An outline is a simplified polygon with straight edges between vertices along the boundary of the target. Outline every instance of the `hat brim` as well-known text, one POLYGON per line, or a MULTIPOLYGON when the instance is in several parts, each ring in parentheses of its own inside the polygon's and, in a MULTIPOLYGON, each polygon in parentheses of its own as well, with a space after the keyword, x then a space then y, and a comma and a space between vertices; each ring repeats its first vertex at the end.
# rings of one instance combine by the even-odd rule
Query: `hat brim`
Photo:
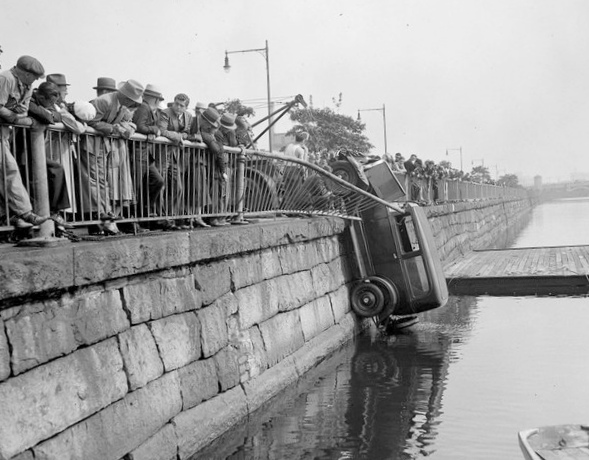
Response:
POLYGON ((160 100, 164 100, 164 98, 162 94, 158 93, 156 93, 146 90, 145 92, 144 90, 143 96, 157 97, 160 100))
POLYGON ((207 118, 205 114, 202 114, 202 117, 203 119, 214 127, 218 128, 220 126, 220 122, 217 120, 218 121, 213 121, 207 118))
POLYGON ((117 88, 113 87, 101 86, 97 86, 92 88, 95 90, 104 90, 117 91, 117 88))
POLYGON ((230 130, 235 130, 237 127, 238 126, 234 123, 235 124, 231 125, 228 126, 221 123, 220 126, 230 130))
POLYGON ((118 91, 123 95, 129 99, 137 103, 141 104, 143 100, 141 96, 138 96, 134 94, 130 94, 125 91, 125 83, 127 82, 120 82, 118 86, 119 86, 118 91))

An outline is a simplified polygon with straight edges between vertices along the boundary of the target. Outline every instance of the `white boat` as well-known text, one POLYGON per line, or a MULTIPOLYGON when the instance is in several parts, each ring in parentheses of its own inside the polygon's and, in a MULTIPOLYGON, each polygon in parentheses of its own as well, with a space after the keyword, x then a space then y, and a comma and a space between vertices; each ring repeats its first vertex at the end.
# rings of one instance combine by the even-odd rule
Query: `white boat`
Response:
POLYGON ((520 446, 526 460, 589 460, 589 425, 583 425, 567 424, 542 427, 520 431, 518 434, 520 446))

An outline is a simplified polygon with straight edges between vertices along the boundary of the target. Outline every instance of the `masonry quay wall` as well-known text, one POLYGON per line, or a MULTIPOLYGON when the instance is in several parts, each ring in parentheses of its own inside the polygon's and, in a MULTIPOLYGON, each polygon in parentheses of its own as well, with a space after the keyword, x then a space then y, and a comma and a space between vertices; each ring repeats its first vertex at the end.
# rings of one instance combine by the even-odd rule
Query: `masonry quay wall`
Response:
POLYGON ((444 264, 454 261, 472 250, 508 247, 530 220, 533 209, 537 201, 531 197, 527 199, 517 199, 509 200, 495 199, 449 203, 425 207, 426 214, 431 226, 441 259, 444 264))
POLYGON ((339 219, 316 218, 285 220, 245 227, 162 234, 146 237, 77 244, 56 248, 3 250, 0 268, 0 459, 187 459, 350 339, 358 327, 349 307, 347 283, 351 278, 344 235, 346 223, 339 219))
MULTIPOLYGON (((248 415, 354 336, 366 323, 359 323, 350 310, 348 291, 355 270, 345 222, 339 219, 316 218, 278 220, 238 227, 169 233, 40 249, 2 248, 0 257, 0 460, 63 459, 186 459, 248 415)), ((426 207, 442 259, 448 262, 473 249, 488 247, 515 235, 532 212, 533 203, 526 200, 507 201, 487 200, 426 207)))

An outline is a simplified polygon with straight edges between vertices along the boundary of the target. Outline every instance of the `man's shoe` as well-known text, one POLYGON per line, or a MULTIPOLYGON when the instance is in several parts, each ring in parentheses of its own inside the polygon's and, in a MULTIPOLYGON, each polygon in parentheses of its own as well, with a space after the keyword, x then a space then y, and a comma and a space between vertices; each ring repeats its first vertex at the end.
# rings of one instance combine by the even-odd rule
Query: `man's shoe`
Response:
POLYGON ((26 222, 35 226, 40 225, 47 221, 50 218, 46 217, 42 217, 37 215, 32 212, 28 212, 20 216, 20 220, 21 219, 25 222, 26 222))
POLYGON ((121 233, 118 228, 116 224, 113 222, 106 222, 102 225, 102 229, 104 233, 104 235, 109 236, 120 235, 121 233))
POLYGON ((193 226, 196 227, 201 227, 206 228, 211 226, 203 221, 202 218, 194 218, 192 221, 193 226))
POLYGON ((173 230, 177 230, 177 228, 173 221, 171 220, 161 220, 163 221, 158 221, 158 224, 162 230, 167 231, 173 230))
POLYGON ((189 220, 185 219, 180 219, 176 220, 175 224, 178 230, 190 230, 191 228, 191 226, 189 224, 189 220))
POLYGON ((60 215, 56 213, 56 214, 51 215, 50 219, 54 221, 56 225, 57 226, 62 228, 63 229, 71 229, 75 228, 73 225, 65 221, 65 219, 60 215))
POLYGON ((99 215, 99 219, 103 221, 114 221, 122 219, 122 217, 111 212, 106 212, 108 213, 102 213, 99 215))
POLYGON ((21 218, 16 216, 13 216, 10 220, 11 225, 17 229, 21 229, 32 228, 33 224, 26 222, 21 218))
POLYGON ((231 225, 223 219, 213 219, 211 222, 211 226, 215 227, 219 227, 229 225, 231 225))

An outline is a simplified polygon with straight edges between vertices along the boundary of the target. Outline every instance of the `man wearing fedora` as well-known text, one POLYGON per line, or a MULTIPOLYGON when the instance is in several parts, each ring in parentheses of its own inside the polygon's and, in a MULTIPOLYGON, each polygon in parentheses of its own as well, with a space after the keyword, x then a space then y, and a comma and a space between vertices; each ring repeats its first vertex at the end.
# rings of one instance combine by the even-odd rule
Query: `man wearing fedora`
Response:
POLYGON ((104 94, 115 92, 117 91, 116 82, 114 79, 107 77, 98 77, 97 80, 97 85, 92 89, 96 90, 97 98, 104 94))
MULTIPOLYGON (((215 135, 220 126, 220 122, 221 116, 215 108, 209 104, 208 108, 204 110, 201 116, 200 131, 201 136, 211 156, 205 160, 210 173, 206 175, 210 180, 211 184, 210 188, 212 196, 210 212, 216 214, 224 210, 223 207, 225 186, 228 178, 227 171, 227 155, 221 142, 216 139, 215 135)), ((222 226, 228 224, 223 217, 215 217, 209 221, 212 226, 222 226)))
MULTIPOLYGON (((201 134, 203 141, 207 146, 212 157, 206 162, 210 164, 214 172, 209 176, 212 180, 211 189, 212 213, 218 214, 227 212, 227 200, 231 170, 229 167, 228 155, 224 149, 224 142, 231 144, 237 145, 236 141, 231 140, 235 137, 230 134, 234 125, 234 117, 230 114, 221 116, 211 104, 203 113, 201 117, 201 134), (220 128, 224 130, 220 134, 220 128)), ((210 221, 211 225, 216 226, 229 225, 224 216, 217 216, 210 221)))
MULTIPOLYGON (((73 181, 74 173, 73 160, 77 158, 74 141, 78 138, 73 133, 69 132, 61 135, 51 135, 46 136, 46 151, 51 160, 59 162, 63 165, 71 206, 66 211, 73 213, 76 211, 76 204, 73 181)), ((60 73, 46 75, 46 82, 51 83, 57 86, 59 91, 59 96, 55 105, 58 110, 53 110, 54 122, 61 122, 61 113, 68 112, 68 104, 66 100, 69 83, 67 83, 66 76, 60 73)))
POLYGON ((65 107, 66 101, 66 97, 68 94, 68 86, 71 85, 67 83, 65 74, 54 73, 56 74, 50 74, 46 76, 46 82, 50 82, 58 86, 60 94, 60 96, 57 102, 58 106, 65 107))
MULTIPOLYGON (((11 224, 17 228, 29 228, 35 225, 39 225, 46 221, 49 217, 41 217, 32 212, 32 206, 29 194, 24 185, 17 162, 10 149, 12 131, 10 127, 3 124, 0 128, 1 153, 0 164, 0 197, 6 201, 13 216, 10 220, 11 224)), ((14 123, 18 120, 26 117, 32 93, 32 84, 44 75, 44 68, 38 60, 30 56, 21 56, 14 67, 6 71, 0 72, 0 121, 14 123)))
POLYGON ((132 158, 133 168, 135 172, 137 195, 140 202, 140 211, 143 217, 148 217, 155 214, 159 211, 161 193, 164 187, 164 179, 155 165, 162 162, 157 160, 155 156, 162 153, 162 149, 157 149, 155 144, 151 143, 156 137, 161 136, 161 131, 159 124, 161 113, 159 106, 160 102, 164 99, 160 90, 154 85, 148 83, 143 94, 143 102, 134 113, 133 120, 137 127, 137 132, 147 136, 147 142, 141 144, 140 149, 132 158))
POLYGON ((194 109, 195 114, 192 120, 192 124, 190 129, 190 133, 193 134, 193 140, 197 142, 202 142, 202 138, 200 132, 200 127, 202 114, 207 107, 207 105, 202 102, 197 102, 194 109))
POLYGON ((118 153, 120 145, 117 138, 128 139, 135 131, 129 123, 131 119, 130 109, 140 105, 142 101, 143 87, 137 80, 129 80, 121 84, 117 91, 102 95, 91 101, 96 109, 96 116, 88 124, 103 136, 87 136, 83 139, 81 157, 80 161, 82 173, 85 179, 80 187, 81 205, 82 212, 89 214, 95 214, 103 223, 102 227, 97 230, 106 234, 118 234, 118 229, 113 221, 120 217, 113 213, 109 199, 111 195, 109 191, 111 186, 123 188, 122 192, 128 192, 128 188, 132 188, 130 181, 130 171, 121 171, 125 176, 108 178, 108 166, 113 164, 110 155, 118 153))

